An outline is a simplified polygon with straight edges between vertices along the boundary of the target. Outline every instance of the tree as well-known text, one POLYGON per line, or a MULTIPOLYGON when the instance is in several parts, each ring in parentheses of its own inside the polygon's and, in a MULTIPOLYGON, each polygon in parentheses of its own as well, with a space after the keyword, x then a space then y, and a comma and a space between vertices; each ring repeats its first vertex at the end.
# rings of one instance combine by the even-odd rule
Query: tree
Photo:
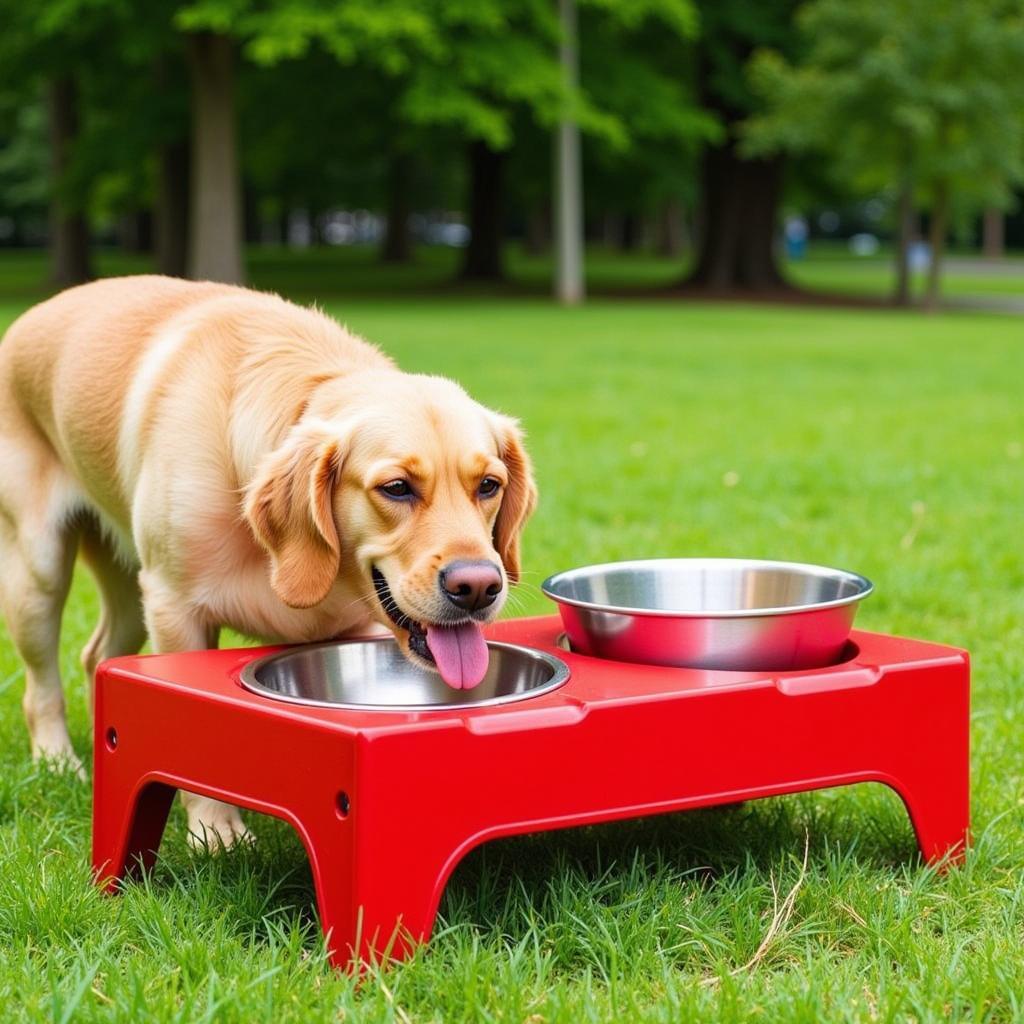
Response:
MULTIPOLYGON (((142 221, 154 198, 154 151, 163 143, 179 140, 187 126, 177 82, 161 81, 153 69, 166 54, 173 62, 175 41, 170 29, 175 0, 153 0, 138 8, 113 0, 44 0, 31 4, 0 0, 0 18, 6 29, 0 37, 0 88, 18 110, 34 109, 37 95, 45 98, 48 113, 51 276, 56 284, 70 284, 90 276, 88 244, 90 232, 131 216, 142 221)), ((157 217, 158 244, 165 229, 157 217)))
MULTIPOLYGON (((383 7, 365 0, 325 8, 311 0, 281 0, 239 22, 249 34, 246 50, 254 59, 270 63, 304 56, 316 41, 344 65, 377 70, 392 80, 393 104, 379 105, 386 124, 389 109, 395 122, 429 136, 460 137, 465 155, 471 239, 463 258, 462 275, 469 278, 498 278, 503 272, 501 249, 507 206, 509 152, 523 124, 549 132, 567 115, 594 141, 621 150, 629 147, 632 120, 645 121, 647 97, 630 89, 631 106, 615 114, 592 99, 587 78, 585 45, 583 81, 577 90, 564 81, 558 59, 560 27, 554 6, 540 0, 427 0, 394 0, 383 7)), ((691 0, 589 0, 581 12, 585 36, 590 22, 619 32, 621 43, 630 31, 657 20, 662 36, 688 38, 696 23, 691 0)), ((616 62, 615 46, 604 49, 605 64, 616 62)), ((544 160, 544 193, 550 194, 550 173, 544 160)), ((597 69, 598 86, 608 70, 597 69)), ((678 76, 678 65, 668 73, 668 80, 678 76)))
POLYGON ((386 178, 386 229, 381 254, 382 260, 387 263, 407 263, 411 257, 412 241, 409 231, 409 220, 411 213, 410 193, 414 169, 412 154, 403 148, 396 148, 389 156, 386 178))
POLYGON ((44 237, 49 203, 48 177, 50 157, 47 136, 47 114, 43 97, 38 95, 25 100, 16 93, 0 93, 0 210, 9 224, 8 244, 19 245, 36 243, 44 237))
POLYGON ((197 0, 179 7, 173 21, 184 34, 191 94, 188 273, 193 278, 242 283, 245 278, 243 253, 242 190, 239 166, 235 94, 236 36, 244 32, 245 19, 252 16, 256 5, 245 0, 197 0))
MULTIPOLYGON (((694 103, 680 83, 679 66, 685 41, 696 32, 696 18, 691 0, 591 0, 580 3, 580 81, 566 75, 557 46, 563 44, 566 27, 553 19, 554 10, 525 1, 517 5, 503 4, 508 14, 520 12, 518 35, 515 21, 493 18, 478 25, 478 33, 458 44, 463 71, 449 79, 449 110, 468 112, 462 127, 476 140, 471 149, 471 187, 480 220, 472 221, 473 235, 481 241, 476 252, 471 241, 463 268, 464 276, 501 276, 501 213, 504 207, 504 154, 512 144, 516 110, 526 110, 531 122, 548 133, 570 124, 569 136, 581 131, 592 146, 621 154, 658 137, 690 137, 708 128, 708 121, 694 116, 694 103), (675 65, 651 65, 637 47, 637 39, 653 35, 674 47, 675 65)), ((431 71, 410 93, 421 100, 410 107, 424 118, 439 116, 424 100, 438 88, 431 71)), ((551 177, 546 175, 545 192, 551 189, 551 177)))
POLYGON ((398 108, 400 116, 416 125, 459 129, 465 138, 470 236, 460 273, 467 280, 497 280, 504 276, 502 248, 506 210, 507 154, 512 143, 517 112, 525 110, 535 122, 550 131, 568 108, 585 129, 614 132, 620 130, 562 78, 557 49, 560 33, 555 7, 532 0, 480 0, 473 4, 437 0, 430 6, 436 43, 406 73, 398 108))
POLYGON ((237 134, 234 98, 234 41, 226 34, 207 31, 190 32, 186 38, 189 62, 192 99, 191 173, 190 182, 191 205, 188 268, 190 277, 235 283, 244 281, 241 189, 237 151, 237 134))
POLYGON ((187 235, 189 100, 184 46, 180 36, 171 30, 172 7, 154 2, 147 7, 148 19, 134 19, 111 44, 102 65, 86 78, 84 130, 76 143, 75 157, 78 176, 88 183, 90 220, 101 231, 113 223, 151 225, 146 251, 153 250, 158 271, 184 277, 187 235))
MULTIPOLYGON (((593 223, 600 221, 613 228, 615 244, 640 242, 640 225, 658 222, 670 237, 680 221, 683 207, 692 208, 695 202, 695 163, 702 146, 719 142, 724 135, 718 119, 699 105, 694 54, 698 25, 695 8, 676 8, 672 30, 666 31, 663 15, 642 17, 633 6, 617 10, 617 16, 585 17, 581 24, 581 83, 594 105, 626 126, 627 137, 621 142, 591 137, 584 153, 587 218, 593 223)), ((680 242, 678 233, 668 241, 680 242)))
MULTIPOLYGON (((351 0, 345 4, 325 5, 317 0, 198 0, 181 10, 176 23, 187 29, 227 32, 239 40, 243 55, 265 69, 310 61, 319 51, 332 57, 346 87, 355 86, 342 140, 315 129, 277 161, 258 139, 256 163, 247 164, 263 182, 295 176, 284 168, 294 160, 303 166, 306 153, 323 153, 325 137, 335 144, 329 162, 336 163, 341 145, 365 177, 375 176, 377 198, 389 208, 385 256, 399 259, 407 252, 406 221, 413 189, 424 178, 437 180, 436 165, 450 163, 444 150, 455 146, 464 153, 471 240, 463 257, 462 274, 468 278, 498 278, 503 272, 501 248, 508 205, 508 155, 519 130, 537 128, 550 133, 560 118, 569 117, 591 138, 618 150, 628 148, 632 119, 644 122, 647 98, 632 90, 633 108, 610 114, 591 99, 586 84, 577 89, 563 79, 556 54, 561 33, 554 8, 543 0, 389 0, 351 0), (376 95, 363 97, 369 82, 376 95)), ((696 27, 691 0, 586 0, 586 21, 618 26, 625 31, 658 19, 661 35, 688 37, 696 27)), ((276 138, 291 133, 264 116, 259 131, 276 138)), ((312 104, 313 112, 336 105, 330 85, 312 104)), ((543 195, 551 194, 546 147, 543 195)), ((285 120, 306 122, 306 110, 294 111, 285 120)), ((615 62, 615 47, 605 49, 605 60, 615 62)), ((667 73, 668 80, 679 73, 676 66, 667 73)), ((659 87, 658 97, 672 92, 659 87)))
POLYGON ((993 260, 1001 259, 1005 252, 1005 212, 998 207, 989 206, 984 209, 982 220, 982 252, 986 259, 993 260))
MULTIPOLYGON (((554 191, 555 195, 556 250, 555 292, 562 304, 578 304, 584 297, 583 245, 584 239, 582 184, 580 158, 580 136, 578 126, 567 111, 560 120, 556 130, 554 191)), ((561 31, 559 58, 566 92, 570 93, 578 87, 578 27, 575 0, 559 0, 561 31)))
POLYGON ((5 26, 0 38, 0 86, 27 102, 40 93, 45 97, 48 127, 49 163, 49 232, 52 282, 60 286, 78 283, 91 277, 88 231, 85 213, 88 203, 88 189, 76 174, 75 150, 82 124, 82 84, 88 68, 88 55, 102 43, 102 26, 109 18, 110 10, 90 10, 78 0, 42 0, 37 4, 22 4, 14 0, 0 0, 0 22, 5 26))
POLYGON ((741 144, 742 125, 757 107, 757 98, 747 83, 746 66, 755 49, 768 44, 790 54, 797 38, 793 23, 796 0, 764 0, 754 5, 745 0, 702 0, 699 6, 701 31, 697 46, 698 90, 703 106, 717 117, 723 129, 720 141, 705 148, 700 173, 702 202, 700 239, 696 265, 684 284, 697 289, 768 291, 787 287, 777 263, 775 244, 784 168, 781 154, 753 155, 743 151, 741 144))
POLYGON ((815 0, 801 13, 799 25, 805 49, 798 61, 771 49, 758 55, 751 70, 756 89, 768 108, 747 126, 746 149, 768 160, 781 153, 815 153, 828 160, 854 189, 873 192, 886 187, 898 195, 899 248, 896 301, 908 301, 907 248, 915 203, 929 211, 930 268, 925 302, 929 309, 938 304, 944 250, 953 217, 966 217, 986 205, 1006 206, 1014 183, 1024 179, 1024 79, 1024 12, 1018 0, 895 0, 882 6, 867 0, 815 0))
POLYGON ((160 131, 153 143, 156 165, 153 192, 155 258, 157 272, 171 276, 186 277, 188 270, 191 150, 189 143, 190 127, 186 60, 183 47, 168 46, 154 55, 152 66, 152 80, 155 86, 152 110, 158 115, 154 120, 160 131))
MULTIPOLYGON (((193 271, 237 280, 241 275, 241 187, 238 165, 234 100, 234 39, 248 58, 265 67, 307 56, 313 43, 321 44, 342 65, 360 64, 368 70, 384 68, 394 74, 408 66, 411 54, 432 43, 432 23, 413 0, 396 0, 383 4, 370 0, 349 0, 342 4, 325 5, 317 0, 196 0, 179 10, 176 24, 189 34, 194 106, 192 147, 193 271)), ((322 119, 313 137, 323 134, 322 119)))
MULTIPOLYGON (((559 50, 567 27, 555 18, 556 8, 524 0, 514 3, 493 1, 477 5, 478 16, 471 33, 461 38, 450 18, 445 36, 458 41, 450 52, 458 71, 449 75, 443 66, 419 69, 419 79, 411 82, 405 109, 417 119, 434 120, 449 113, 470 137, 471 239, 463 265, 463 277, 501 277, 502 218, 505 208, 505 154, 513 143, 517 111, 526 111, 529 121, 550 134, 568 123, 571 135, 581 131, 593 146, 622 153, 658 134, 687 136, 708 126, 706 121, 695 128, 693 105, 679 85, 679 60, 684 43, 697 30, 692 0, 584 0, 580 5, 580 74, 578 83, 565 73, 559 50), (676 66, 652 68, 635 49, 636 39, 651 32, 675 45, 676 66), (625 84, 631 73, 639 75, 640 88, 625 84), (621 89, 609 88, 609 81, 619 82, 621 89), (436 102, 440 89, 446 101, 436 102), (674 107, 664 102, 671 95, 674 107)), ((545 191, 551 189, 551 176, 546 174, 545 191)))
POLYGON ((72 163, 72 153, 80 131, 79 85, 73 74, 57 74, 47 84, 52 193, 50 208, 51 282, 61 288, 89 280, 92 276, 87 221, 81 205, 67 195, 65 183, 72 163))

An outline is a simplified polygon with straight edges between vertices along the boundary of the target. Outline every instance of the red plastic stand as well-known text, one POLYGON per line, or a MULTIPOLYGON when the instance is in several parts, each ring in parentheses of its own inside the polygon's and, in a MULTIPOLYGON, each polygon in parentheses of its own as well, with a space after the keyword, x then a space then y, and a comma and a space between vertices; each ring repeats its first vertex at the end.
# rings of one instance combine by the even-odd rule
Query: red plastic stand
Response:
POLYGON ((292 705, 248 692, 237 681, 242 666, 270 649, 221 650, 114 659, 101 665, 96 678, 93 862, 98 882, 111 891, 134 865, 152 865, 177 787, 285 819, 297 830, 310 857, 322 924, 336 964, 407 955, 413 944, 429 938, 442 890, 453 868, 471 847, 495 837, 580 825, 867 781, 881 782, 895 789, 907 806, 923 856, 931 863, 960 857, 969 834, 969 664, 966 652, 922 642, 857 631, 848 662, 823 670, 762 674, 677 669, 607 662, 559 648, 560 621, 555 617, 498 622, 490 636, 557 654, 572 670, 568 683, 553 692, 509 705, 468 710, 360 711, 292 705))

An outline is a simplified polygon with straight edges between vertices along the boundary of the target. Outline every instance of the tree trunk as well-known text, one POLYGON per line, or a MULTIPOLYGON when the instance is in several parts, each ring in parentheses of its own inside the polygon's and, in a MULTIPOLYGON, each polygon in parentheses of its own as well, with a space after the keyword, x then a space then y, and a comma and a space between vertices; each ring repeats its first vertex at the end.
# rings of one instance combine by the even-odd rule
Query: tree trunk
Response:
POLYGON ((51 195, 49 209, 51 270, 50 275, 53 284, 64 287, 85 282, 93 277, 90 259, 87 221, 83 212, 69 209, 66 201, 61 195, 63 180, 71 160, 71 153, 77 139, 79 128, 78 89, 73 77, 65 76, 50 82, 48 94, 48 108, 51 167, 51 195))
POLYGON ((660 237, 661 223, 660 212, 646 214, 641 220, 640 247, 644 252, 653 252, 660 237))
POLYGON ((714 291, 770 291, 788 287, 778 267, 775 245, 775 233, 780 195, 782 164, 780 159, 743 160, 738 156, 733 142, 706 150, 702 168, 703 200, 702 236, 696 266, 683 285, 714 291))
POLYGON ((658 224, 656 248, 658 255, 672 259, 679 258, 683 253, 685 228, 682 203, 677 199, 671 199, 666 202, 661 211, 658 224))
POLYGON ((258 198, 256 192, 242 180, 242 221, 243 243, 245 247, 259 244, 261 240, 260 217, 258 198))
POLYGON ((603 217, 601 231, 602 243, 606 248, 611 249, 619 245, 622 233, 622 219, 621 215, 615 212, 606 212, 603 217))
POLYGON ((161 146, 158 156, 157 192, 154 216, 156 262, 158 273, 178 277, 186 277, 187 271, 189 193, 189 147, 186 139, 161 146))
POLYGON ((942 264, 944 256, 948 219, 949 203, 949 184, 943 180, 936 184, 929 228, 930 260, 925 301, 925 307, 928 312, 935 312, 939 309, 942 264))
POLYGON ((117 233, 119 244, 124 251, 133 254, 145 254, 153 251, 153 233, 152 212, 146 208, 123 214, 119 219, 117 226, 117 233))
POLYGON ((471 143, 469 153, 471 182, 469 212, 470 241, 465 251, 460 277, 467 280, 501 280, 504 276, 502 254, 503 196, 505 154, 491 148, 481 140, 471 143))
POLYGON ((234 99, 234 54, 231 38, 220 34, 205 32, 187 36, 192 94, 191 204, 189 271, 191 278, 240 283, 244 280, 242 242, 241 193, 238 167, 234 99))
POLYGON ((1005 217, 1002 210, 990 207, 985 210, 983 216, 983 242, 982 247, 983 255, 986 259, 993 260, 1001 259, 1004 255, 1005 249, 1005 217))
POLYGON ((621 232, 618 248, 623 252, 632 252, 640 248, 642 225, 641 218, 637 213, 627 212, 622 215, 621 232))
POLYGON ((527 215, 526 221, 525 250, 530 256, 542 256, 549 250, 551 239, 551 219, 549 210, 542 203, 532 207, 527 215))
POLYGON ((412 245, 409 227, 411 209, 409 196, 412 174, 412 158, 407 152, 393 152, 390 157, 388 171, 386 225, 381 257, 384 263, 408 263, 412 255, 412 245))
MULTIPOLYGON (((580 132, 579 126, 567 103, 563 108, 555 131, 554 148, 554 206, 556 243, 554 285, 555 296, 563 305, 575 305, 583 301, 585 293, 583 189, 580 132)), ((560 24, 559 63, 562 83, 567 95, 576 94, 579 82, 579 39, 576 0, 557 0, 560 24)))
POLYGON ((899 306, 906 306, 910 304, 911 293, 910 286, 910 248, 917 234, 913 204, 913 190, 910 180, 905 178, 901 185, 898 201, 898 230, 896 260, 896 285, 894 297, 894 303, 899 306))

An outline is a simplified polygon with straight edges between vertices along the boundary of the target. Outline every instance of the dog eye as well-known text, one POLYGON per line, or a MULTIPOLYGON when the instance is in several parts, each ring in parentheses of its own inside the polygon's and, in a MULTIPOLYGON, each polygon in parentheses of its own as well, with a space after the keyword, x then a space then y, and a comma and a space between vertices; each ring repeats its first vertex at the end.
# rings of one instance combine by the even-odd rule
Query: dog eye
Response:
POLYGON ((377 489, 390 498, 398 500, 408 500, 416 495, 408 481, 401 479, 397 479, 388 482, 382 485, 377 489))
POLYGON ((490 498, 497 494, 501 487, 500 481, 493 477, 485 477, 479 486, 478 491, 478 495, 482 498, 490 498))

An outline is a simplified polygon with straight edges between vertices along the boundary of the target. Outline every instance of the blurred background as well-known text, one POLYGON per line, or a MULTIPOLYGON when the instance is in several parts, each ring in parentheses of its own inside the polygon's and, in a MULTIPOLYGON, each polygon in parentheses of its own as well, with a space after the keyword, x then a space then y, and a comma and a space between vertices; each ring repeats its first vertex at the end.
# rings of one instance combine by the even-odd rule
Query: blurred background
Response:
POLYGON ((587 291, 827 302, 970 305, 1024 312, 1024 213, 1024 5, 1018 0, 757 0, 196 0, 0 0, 0 289, 43 292, 101 274, 149 271, 270 286, 297 293, 422 290, 450 286, 555 294, 566 302, 579 302, 587 291))

